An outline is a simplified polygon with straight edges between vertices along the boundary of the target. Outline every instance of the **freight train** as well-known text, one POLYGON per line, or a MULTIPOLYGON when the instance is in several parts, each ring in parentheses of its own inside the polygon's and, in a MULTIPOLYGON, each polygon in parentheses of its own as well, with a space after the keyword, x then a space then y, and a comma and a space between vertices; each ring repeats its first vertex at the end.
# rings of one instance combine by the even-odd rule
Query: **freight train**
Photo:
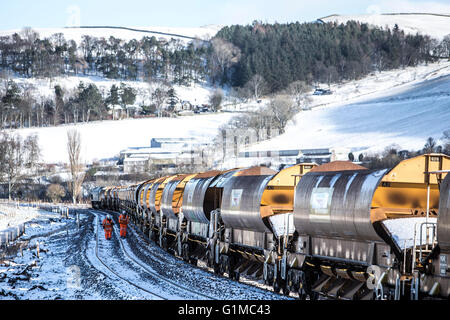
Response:
POLYGON ((167 176, 133 185, 96 188, 91 192, 92 208, 116 211, 127 211, 135 224, 153 241, 167 251, 194 265, 201 259, 216 273, 239 281, 241 275, 263 281, 275 291, 286 295, 295 291, 300 299, 317 299, 321 297, 350 300, 450 299, 450 174, 450 156, 435 153, 404 160, 392 169, 373 170, 345 161, 336 161, 319 166, 314 163, 302 163, 285 168, 278 172, 263 166, 167 176))

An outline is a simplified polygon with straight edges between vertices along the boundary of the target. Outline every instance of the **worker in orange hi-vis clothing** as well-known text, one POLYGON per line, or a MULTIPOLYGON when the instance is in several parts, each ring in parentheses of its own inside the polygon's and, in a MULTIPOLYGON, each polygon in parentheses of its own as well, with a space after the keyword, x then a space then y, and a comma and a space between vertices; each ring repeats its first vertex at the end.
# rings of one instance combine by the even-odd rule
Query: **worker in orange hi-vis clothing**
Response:
POLYGON ((105 234, 105 239, 110 240, 111 238, 112 233, 113 229, 114 221, 113 223, 112 219, 110 215, 107 215, 107 216, 103 221, 102 223, 105 234))
POLYGON ((129 218, 125 211, 122 211, 122 213, 119 217, 120 231, 120 236, 125 239, 127 231, 127 227, 129 220, 129 218))

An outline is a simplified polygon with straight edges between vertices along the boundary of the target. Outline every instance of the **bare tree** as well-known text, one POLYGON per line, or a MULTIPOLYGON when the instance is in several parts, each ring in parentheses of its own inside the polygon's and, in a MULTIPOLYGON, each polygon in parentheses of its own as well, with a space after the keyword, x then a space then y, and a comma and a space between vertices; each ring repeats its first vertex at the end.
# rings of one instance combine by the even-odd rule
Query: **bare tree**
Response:
POLYGON ((255 100, 257 100, 266 92, 267 86, 265 79, 260 75, 256 74, 247 82, 246 86, 252 94, 255 100))
POLYGON ((443 132, 443 136, 442 139, 444 144, 443 147, 442 153, 447 154, 445 155, 450 155, 450 130, 446 130, 443 132))
POLYGON ((450 58, 450 34, 447 34, 443 39, 441 43, 442 48, 441 57, 445 57, 450 58))
POLYGON ((428 138, 427 138, 425 146, 424 144, 423 152, 426 153, 432 153, 436 151, 437 144, 434 138, 430 137, 428 138))
POLYGON ((70 168, 71 178, 69 185, 69 190, 72 195, 72 200, 75 205, 81 194, 82 184, 84 180, 85 174, 83 170, 83 166, 81 158, 81 138, 80 133, 76 130, 71 130, 67 132, 67 148, 69 159, 69 164, 70 168))
POLYGON ((272 117, 272 124, 275 128, 279 130, 280 134, 284 133, 286 125, 289 120, 293 119, 294 115, 299 112, 299 110, 288 96, 279 95, 273 98, 272 98, 268 105, 268 109, 272 117))
MULTIPOLYGON (((33 126, 32 125, 32 119, 34 106, 36 105, 36 101, 35 97, 36 93, 36 88, 34 85, 30 84, 24 86, 23 95, 21 102, 19 105, 21 111, 23 115, 22 118, 22 122, 27 122, 29 127, 33 126)), ((21 124, 21 127, 23 127, 23 124, 21 124)))
POLYGON ((21 147, 21 140, 19 136, 11 136, 5 133, 0 139, 0 144, 1 164, 0 169, 2 172, 2 180, 8 184, 8 196, 10 201, 12 199, 11 194, 16 183, 21 177, 21 171, 20 169, 23 165, 23 155, 20 151, 21 147))
POLYGON ((270 111, 267 107, 263 107, 256 111, 247 112, 241 115, 232 118, 228 124, 228 128, 231 129, 235 128, 242 129, 248 129, 252 130, 255 134, 256 141, 264 140, 271 136, 272 115, 270 111))
POLYGON ((162 83, 156 83, 156 87, 151 96, 157 112, 158 117, 162 117, 164 106, 165 108, 165 103, 169 96, 168 94, 169 88, 166 84, 162 83))
POLYGON ((38 136, 35 134, 33 134, 24 139, 23 148, 22 152, 24 153, 24 164, 29 173, 34 174, 37 172, 38 167, 38 163, 41 157, 41 152, 38 141, 38 136))
POLYGON ((310 87, 306 82, 302 81, 293 81, 288 87, 286 91, 288 95, 290 95, 298 108, 302 108, 306 106, 306 105, 310 103, 310 99, 307 93, 310 89, 310 87))
POLYGON ((40 154, 37 138, 37 136, 31 136, 25 139, 18 135, 10 135, 6 133, 0 133, 0 180, 8 184, 8 191, 9 199, 12 200, 12 193, 17 184, 25 178, 31 176, 39 158, 40 154))

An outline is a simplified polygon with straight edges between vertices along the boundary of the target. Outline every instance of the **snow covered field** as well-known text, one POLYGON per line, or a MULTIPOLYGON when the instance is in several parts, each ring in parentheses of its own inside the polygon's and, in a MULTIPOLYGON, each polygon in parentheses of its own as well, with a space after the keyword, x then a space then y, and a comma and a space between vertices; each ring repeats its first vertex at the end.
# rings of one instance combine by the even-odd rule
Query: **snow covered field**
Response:
POLYGON ((130 147, 139 147, 150 146, 151 139, 164 137, 173 138, 196 138, 201 142, 209 142, 215 137, 218 128, 232 117, 234 113, 221 113, 173 118, 157 118, 133 119, 114 121, 92 122, 85 124, 72 125, 43 128, 36 128, 17 130, 21 135, 26 136, 34 133, 38 134, 42 153, 42 160, 46 163, 68 163, 67 148, 67 130, 78 129, 81 135, 83 161, 90 163, 95 160, 117 156, 120 151, 130 147))
POLYGON ((413 14, 377 14, 355 15, 333 15, 318 19, 327 22, 331 22, 335 21, 338 23, 345 23, 348 21, 353 20, 372 25, 385 28, 386 26, 393 29, 396 23, 406 34, 414 34, 418 33, 424 35, 429 35, 440 40, 446 35, 450 34, 450 14, 445 15, 433 14, 413 14))
POLYGON ((0 232, 10 227, 13 227, 31 220, 37 216, 39 210, 35 209, 36 208, 20 207, 12 204, 8 205, 0 202, 0 232))

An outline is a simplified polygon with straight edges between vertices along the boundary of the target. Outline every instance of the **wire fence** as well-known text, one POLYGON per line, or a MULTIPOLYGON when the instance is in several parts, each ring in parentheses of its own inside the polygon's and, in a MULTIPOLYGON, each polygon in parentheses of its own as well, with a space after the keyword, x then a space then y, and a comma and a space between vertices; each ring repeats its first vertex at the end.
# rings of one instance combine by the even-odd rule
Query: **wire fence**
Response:
POLYGON ((53 204, 38 202, 25 202, 11 201, 0 199, 0 249, 3 248, 24 234, 25 230, 25 223, 38 216, 40 210, 59 214, 61 218, 70 218, 70 216, 76 216, 88 208, 87 204, 69 206, 61 204, 53 204))
POLYGON ((37 210, 31 207, 23 207, 18 203, 0 203, 0 221, 5 220, 9 220, 18 218, 26 216, 28 216, 36 211, 37 210))

